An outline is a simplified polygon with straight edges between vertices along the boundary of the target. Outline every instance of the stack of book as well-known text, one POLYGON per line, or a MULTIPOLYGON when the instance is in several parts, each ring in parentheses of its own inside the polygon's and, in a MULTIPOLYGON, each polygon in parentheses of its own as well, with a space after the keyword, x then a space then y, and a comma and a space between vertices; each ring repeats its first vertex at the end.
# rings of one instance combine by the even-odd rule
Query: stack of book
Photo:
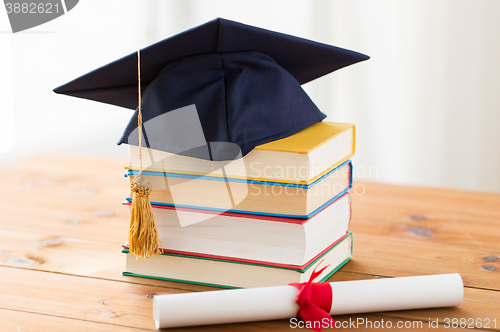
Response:
MULTIPOLYGON (((330 265, 314 281, 324 281, 348 261, 352 255, 352 235, 348 230, 351 217, 351 203, 348 191, 352 186, 352 166, 349 158, 354 154, 355 132, 353 125, 327 122, 323 120, 289 137, 258 146, 244 157, 230 162, 209 161, 143 148, 143 164, 148 166, 142 175, 154 186, 150 198, 162 247, 162 254, 146 260, 135 258, 124 245, 123 252, 127 254, 125 275, 161 279, 223 287, 257 287, 281 285, 307 281, 315 267, 330 265)), ((137 146, 131 146, 131 159, 126 175, 132 180, 138 175, 137 146)), ((123 205, 131 205, 129 197, 123 205)))

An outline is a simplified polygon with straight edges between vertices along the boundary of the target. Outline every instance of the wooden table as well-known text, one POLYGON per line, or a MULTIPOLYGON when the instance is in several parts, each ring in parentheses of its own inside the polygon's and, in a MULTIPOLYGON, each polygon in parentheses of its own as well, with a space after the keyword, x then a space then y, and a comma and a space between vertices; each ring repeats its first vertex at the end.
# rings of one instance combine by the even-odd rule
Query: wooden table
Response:
MULTIPOLYGON (((128 191, 127 179, 123 177, 126 161, 45 155, 32 158, 3 169, 0 175, 1 188, 0 193, 0 331, 138 331, 155 330, 152 314, 152 298, 154 294, 163 294, 214 290, 208 287, 122 276, 126 257, 120 252, 122 243, 126 241, 129 219, 128 210, 120 204, 128 191)), ((329 280, 336 281, 460 272, 466 285, 464 303, 460 307, 381 313, 335 317, 340 321, 362 319, 376 325, 389 322, 396 328, 398 321, 413 325, 415 330, 429 330, 429 321, 439 320, 439 327, 446 330, 446 319, 463 318, 472 326, 489 319, 489 329, 500 330, 500 195, 450 190, 408 187, 369 183, 354 183, 352 230, 354 234, 354 258, 329 280)), ((259 331, 292 330, 288 320, 178 329, 196 331, 259 331)), ((369 325, 360 325, 359 330, 369 329, 369 325)))

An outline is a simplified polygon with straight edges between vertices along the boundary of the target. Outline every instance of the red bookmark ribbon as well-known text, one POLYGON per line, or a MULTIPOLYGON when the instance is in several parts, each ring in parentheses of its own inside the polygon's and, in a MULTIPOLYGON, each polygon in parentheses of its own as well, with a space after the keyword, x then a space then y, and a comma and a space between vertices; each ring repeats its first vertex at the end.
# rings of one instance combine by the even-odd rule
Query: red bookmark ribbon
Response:
POLYGON ((307 282, 303 283, 292 283, 288 285, 296 287, 299 291, 296 298, 296 302, 299 306, 299 310, 296 317, 301 319, 315 331, 322 331, 323 319, 327 319, 329 327, 332 323, 332 318, 329 313, 332 302, 332 290, 329 283, 313 283, 312 281, 322 273, 329 265, 328 265, 317 271, 316 270, 321 263, 315 268, 307 282))

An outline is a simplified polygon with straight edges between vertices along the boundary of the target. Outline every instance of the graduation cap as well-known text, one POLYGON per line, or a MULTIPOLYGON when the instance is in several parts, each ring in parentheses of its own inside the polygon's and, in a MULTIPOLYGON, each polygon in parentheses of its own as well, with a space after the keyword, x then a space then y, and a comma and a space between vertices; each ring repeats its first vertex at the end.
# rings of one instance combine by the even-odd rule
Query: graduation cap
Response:
MULTIPOLYGON (((219 18, 161 41, 141 50, 142 113, 144 123, 157 124, 145 128, 144 139, 146 146, 160 150, 207 159, 218 160, 235 159, 235 144, 244 156, 256 146, 289 136, 325 118, 300 85, 341 68, 369 58, 365 55, 352 51, 223 19, 219 18), (193 143, 191 137, 198 137, 199 126, 195 125, 191 128, 184 122, 180 128, 160 115, 189 106, 195 105, 205 142, 231 142, 233 145, 218 145, 218 150, 207 153, 207 149, 197 149, 198 142, 193 143)), ((137 109, 137 54, 133 53, 54 89, 58 93, 98 101, 133 109, 137 109)), ((119 142, 137 145, 137 110, 125 130, 119 142)), ((179 120, 179 111, 175 118, 179 120)))
MULTIPOLYGON (((55 89, 57 93, 103 102, 136 110, 119 143, 137 144, 141 152, 142 136, 146 145, 151 148, 199 158, 215 160, 231 160, 250 152, 255 146, 289 136, 325 118, 301 87, 305 83, 348 65, 368 59, 366 55, 336 47, 219 18, 159 42, 93 71, 55 89)), ((129 247, 131 252, 142 258, 148 258, 159 252, 158 236, 150 203, 148 197, 152 189, 150 184, 142 181, 142 160, 139 175, 131 184, 132 199, 129 247)))

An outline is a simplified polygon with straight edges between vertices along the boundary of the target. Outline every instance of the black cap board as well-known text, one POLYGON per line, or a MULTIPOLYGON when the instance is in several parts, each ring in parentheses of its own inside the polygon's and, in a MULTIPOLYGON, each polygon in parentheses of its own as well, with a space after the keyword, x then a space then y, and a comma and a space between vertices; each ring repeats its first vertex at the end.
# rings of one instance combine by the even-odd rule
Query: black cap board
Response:
MULTIPOLYGON (((219 18, 165 39, 141 50, 141 64, 142 108, 145 140, 148 147, 207 159, 206 154, 194 152, 194 146, 187 143, 191 131, 201 128, 205 142, 229 142, 239 147, 243 156, 258 145, 289 136, 325 118, 300 85, 346 66, 368 59, 367 55, 312 41, 219 18), (168 125, 154 125, 155 130, 148 130, 146 124, 160 121, 159 117, 175 110, 177 117, 191 105, 196 111, 200 122, 189 129, 189 122, 184 121, 181 137, 166 133, 168 125)), ((137 54, 133 53, 54 89, 58 93, 98 101, 133 109, 138 107, 137 54)), ((137 110, 119 142, 137 145, 137 110)), ((217 153, 212 152, 208 158, 215 160, 229 159, 222 150, 217 153)), ((163 117, 162 121, 171 122, 163 117)))

